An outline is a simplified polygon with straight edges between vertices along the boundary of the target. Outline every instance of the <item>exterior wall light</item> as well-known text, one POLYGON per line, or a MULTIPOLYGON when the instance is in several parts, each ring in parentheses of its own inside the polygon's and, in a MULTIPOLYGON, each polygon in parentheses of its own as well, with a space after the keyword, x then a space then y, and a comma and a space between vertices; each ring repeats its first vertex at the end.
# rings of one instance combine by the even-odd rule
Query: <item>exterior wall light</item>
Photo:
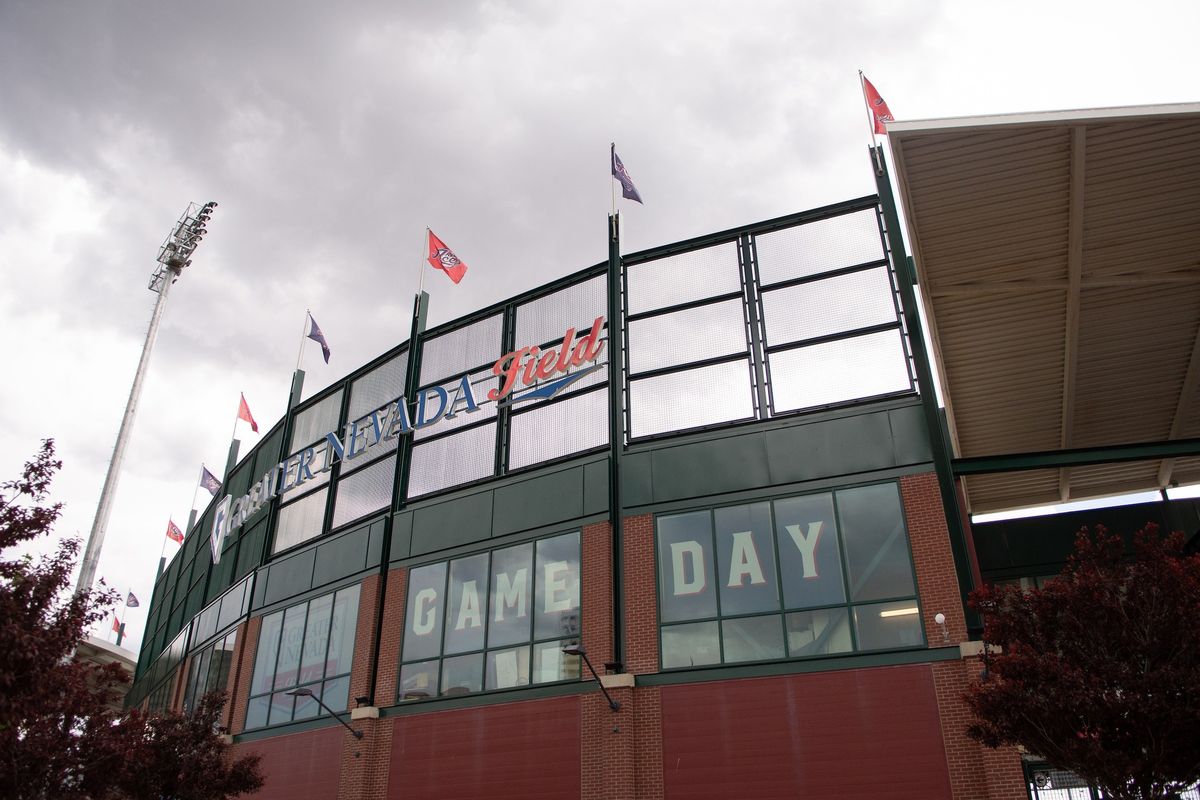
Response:
POLYGON ((566 655, 578 656, 582 657, 589 670, 597 681, 612 711, 619 711, 620 707, 620 703, 611 697, 599 676, 588 658, 584 646, 580 643, 570 644, 562 648, 562 652, 566 655))

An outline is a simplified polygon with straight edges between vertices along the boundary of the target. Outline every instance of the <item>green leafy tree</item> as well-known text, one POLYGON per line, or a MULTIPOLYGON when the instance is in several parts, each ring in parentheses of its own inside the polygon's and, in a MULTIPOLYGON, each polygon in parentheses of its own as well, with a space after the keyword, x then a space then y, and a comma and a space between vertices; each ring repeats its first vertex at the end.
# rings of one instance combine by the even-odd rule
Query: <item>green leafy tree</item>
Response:
POLYGON ((1200 555, 1184 555, 1182 536, 1160 537, 1152 524, 1135 536, 1135 559, 1125 560, 1122 540, 1101 528, 1092 536, 1084 529, 1077 537, 1075 551, 1061 575, 1039 590, 1023 591, 1015 587, 986 587, 971 594, 971 604, 983 614, 986 671, 965 697, 977 718, 967 733, 987 746, 1019 745, 1097 785, 1111 799, 1166 800, 1200 781, 1200 588, 1200 555))

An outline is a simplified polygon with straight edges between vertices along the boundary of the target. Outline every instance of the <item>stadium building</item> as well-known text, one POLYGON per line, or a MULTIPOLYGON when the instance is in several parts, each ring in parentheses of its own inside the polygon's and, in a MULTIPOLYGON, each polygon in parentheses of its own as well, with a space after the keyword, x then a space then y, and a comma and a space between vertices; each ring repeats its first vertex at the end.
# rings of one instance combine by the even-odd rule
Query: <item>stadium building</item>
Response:
POLYGON ((223 487, 156 584, 130 703, 186 709, 210 689, 229 690, 225 724, 237 751, 262 754, 267 798, 436 798, 1021 797, 1066 786, 1070 778, 1013 751, 990 751, 967 739, 961 691, 980 674, 978 628, 963 599, 981 580, 1037 580, 1060 569, 1073 531, 1086 521, 1128 531, 1151 519, 1194 535, 1200 523, 1194 501, 1167 499, 1055 518, 972 525, 971 514, 1200 481, 1200 105, 898 123, 888 126, 897 204, 882 150, 869 153, 878 194, 631 254, 621 254, 616 220, 609 220, 609 260, 447 324, 427 329, 419 297, 409 340, 302 403, 298 373, 287 415, 226 473, 223 487))

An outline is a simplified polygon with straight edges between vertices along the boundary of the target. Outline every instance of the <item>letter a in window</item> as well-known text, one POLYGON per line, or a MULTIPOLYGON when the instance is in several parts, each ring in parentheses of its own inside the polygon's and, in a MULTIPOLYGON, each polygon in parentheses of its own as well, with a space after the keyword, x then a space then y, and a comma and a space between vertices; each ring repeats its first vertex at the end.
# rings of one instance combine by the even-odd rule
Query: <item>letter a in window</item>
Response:
POLYGON ((733 533, 733 538, 728 587, 738 587, 743 585, 743 578, 749 576, 751 585, 764 584, 765 580, 759 559, 750 530, 733 533))
POLYGON ((472 580, 463 583, 458 615, 455 626, 455 630, 462 630, 467 627, 478 628, 482 625, 480 610, 480 604, 476 581, 472 580))

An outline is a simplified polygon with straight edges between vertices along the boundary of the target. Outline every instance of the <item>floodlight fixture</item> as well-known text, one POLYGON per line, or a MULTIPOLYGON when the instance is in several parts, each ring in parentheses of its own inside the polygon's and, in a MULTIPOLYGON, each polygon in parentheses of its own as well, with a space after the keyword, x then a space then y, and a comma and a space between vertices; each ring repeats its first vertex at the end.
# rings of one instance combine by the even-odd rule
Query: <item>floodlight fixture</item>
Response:
POLYGON ((595 670, 587 656, 586 650, 582 643, 572 643, 562 647, 562 652, 566 655, 578 656, 582 657, 589 670, 593 675, 605 697, 612 711, 617 712, 620 708, 620 703, 609 694, 600 677, 595 670))
POLYGON ((315 701, 341 724, 357 739, 362 739, 363 735, 362 731, 356 730, 344 721, 338 714, 331 709, 308 687, 302 687, 284 693, 296 697, 309 697, 315 701))

